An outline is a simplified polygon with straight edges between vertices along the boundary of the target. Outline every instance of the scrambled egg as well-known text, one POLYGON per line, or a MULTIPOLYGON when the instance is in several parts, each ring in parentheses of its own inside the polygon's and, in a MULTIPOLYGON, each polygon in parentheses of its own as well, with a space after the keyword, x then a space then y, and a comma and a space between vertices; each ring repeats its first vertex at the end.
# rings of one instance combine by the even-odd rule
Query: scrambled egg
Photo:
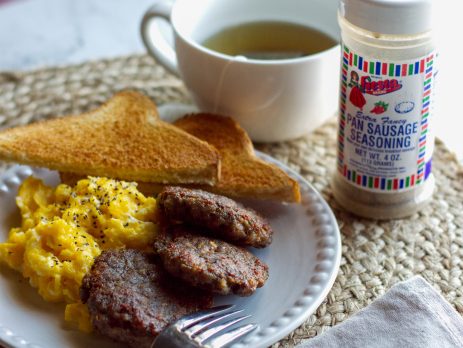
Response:
POLYGON ((67 302, 65 318, 78 324, 81 330, 89 332, 91 328, 87 307, 80 302, 79 289, 84 275, 90 270, 95 258, 105 249, 126 247, 141 249, 149 249, 156 236, 156 202, 154 198, 144 196, 136 189, 136 184, 108 179, 91 177, 81 180, 73 187, 62 184, 53 189, 47 186, 40 180, 30 177, 22 183, 16 200, 22 217, 21 227, 11 229, 8 240, 0 245, 0 259, 29 279, 31 285, 37 288, 39 293, 48 302, 67 302))

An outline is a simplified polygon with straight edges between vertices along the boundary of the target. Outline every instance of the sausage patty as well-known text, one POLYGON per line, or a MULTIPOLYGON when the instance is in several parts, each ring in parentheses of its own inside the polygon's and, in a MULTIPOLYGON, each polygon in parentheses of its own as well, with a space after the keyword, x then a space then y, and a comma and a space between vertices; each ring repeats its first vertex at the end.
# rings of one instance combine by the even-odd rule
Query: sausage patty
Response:
POLYGON ((150 347, 155 336, 161 332, 164 328, 184 315, 212 306, 212 295, 192 288, 184 283, 172 278, 165 272, 154 254, 128 249, 105 251, 96 259, 90 273, 85 276, 81 288, 81 298, 83 302, 87 303, 93 326, 96 331, 117 341, 125 343, 135 347, 150 347))
POLYGON ((193 233, 186 226, 178 225, 166 229, 163 234, 154 244, 154 248, 160 257, 166 270, 173 275, 182 279, 192 285, 219 294, 225 295, 233 293, 242 296, 249 296, 259 287, 263 286, 268 277, 268 266, 261 261, 255 256, 245 249, 217 239, 213 239, 193 233))
POLYGON ((204 228, 216 237, 229 241, 235 244, 255 247, 259 248, 264 247, 270 244, 272 240, 272 230, 268 222, 254 211, 246 208, 229 198, 204 191, 178 187, 167 187, 158 195, 158 205, 163 216, 170 221, 181 221, 193 226, 204 228))

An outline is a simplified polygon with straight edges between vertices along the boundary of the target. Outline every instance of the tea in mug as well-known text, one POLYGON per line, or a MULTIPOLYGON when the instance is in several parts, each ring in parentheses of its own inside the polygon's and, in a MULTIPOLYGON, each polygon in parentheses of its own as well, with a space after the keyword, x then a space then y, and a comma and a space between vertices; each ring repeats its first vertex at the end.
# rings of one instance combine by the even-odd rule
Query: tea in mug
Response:
POLYGON ((337 42, 325 33, 310 27, 287 22, 269 21, 263 21, 240 24, 236 26, 226 28, 206 39, 202 44, 209 49, 225 54, 233 56, 243 56, 250 59, 261 59, 266 60, 298 58, 314 54, 328 49, 335 46, 337 42))

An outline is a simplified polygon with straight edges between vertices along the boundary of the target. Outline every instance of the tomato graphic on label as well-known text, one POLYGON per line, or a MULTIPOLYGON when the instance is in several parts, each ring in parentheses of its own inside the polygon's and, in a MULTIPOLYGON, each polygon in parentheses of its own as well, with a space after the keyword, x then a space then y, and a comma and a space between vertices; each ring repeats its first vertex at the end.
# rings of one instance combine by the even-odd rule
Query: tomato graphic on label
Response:
POLYGON ((349 96, 349 101, 355 106, 359 108, 363 111, 363 108, 366 103, 366 100, 363 94, 359 85, 359 76, 356 71, 352 71, 351 74, 351 80, 349 84, 350 87, 352 87, 349 96))
POLYGON ((378 115, 383 113, 386 111, 387 111, 389 104, 382 101, 380 101, 374 104, 375 105, 374 107, 370 112, 374 114, 378 114, 378 115))

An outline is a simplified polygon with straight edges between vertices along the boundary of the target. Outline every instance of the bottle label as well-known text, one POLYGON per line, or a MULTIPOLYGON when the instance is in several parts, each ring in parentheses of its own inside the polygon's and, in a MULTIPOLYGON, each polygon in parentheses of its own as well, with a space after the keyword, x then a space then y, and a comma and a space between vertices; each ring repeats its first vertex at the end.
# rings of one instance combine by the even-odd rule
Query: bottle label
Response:
POLYGON ((351 50, 343 44, 342 51, 340 112, 338 142, 338 170, 345 179, 354 185, 370 191, 389 192, 404 191, 423 184, 428 178, 431 172, 431 159, 434 141, 430 131, 430 118, 432 111, 433 87, 435 73, 435 53, 413 60, 389 62, 367 57, 351 50))

